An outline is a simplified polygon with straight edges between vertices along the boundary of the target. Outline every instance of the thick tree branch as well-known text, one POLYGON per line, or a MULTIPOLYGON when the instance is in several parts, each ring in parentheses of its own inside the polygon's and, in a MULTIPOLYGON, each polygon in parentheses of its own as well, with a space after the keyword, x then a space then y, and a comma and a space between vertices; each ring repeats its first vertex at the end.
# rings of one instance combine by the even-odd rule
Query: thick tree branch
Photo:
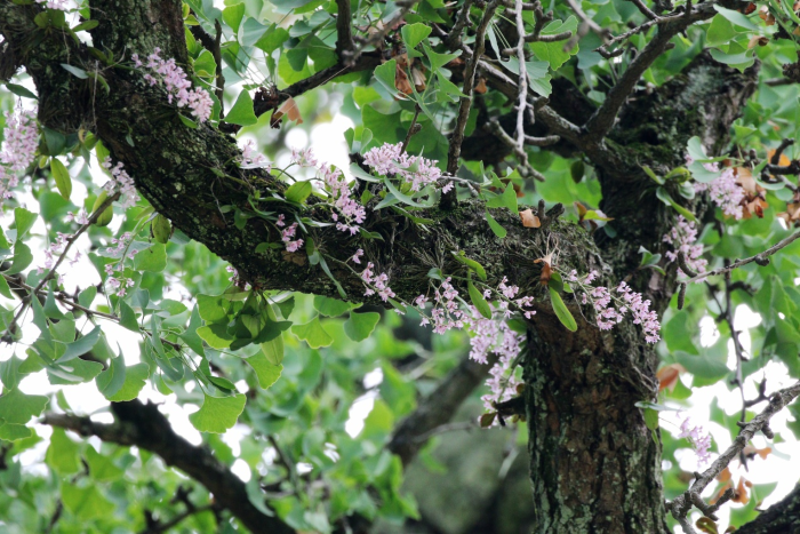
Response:
POLYGON ((469 358, 464 358, 459 365, 450 372, 430 395, 422 401, 416 410, 402 421, 396 429, 386 449, 400 457, 404 466, 408 465, 424 445, 434 429, 450 421, 457 410, 466 398, 481 384, 488 374, 491 365, 480 364, 469 358))
POLYGON ((244 482, 235 475, 206 448, 195 446, 176 434, 165 417, 154 404, 143 404, 137 400, 113 404, 112 410, 116 418, 115 424, 103 424, 94 422, 89 418, 66 414, 46 413, 41 423, 71 430, 83 436, 95 436, 104 441, 124 446, 136 446, 154 453, 161 457, 167 465, 176 467, 200 483, 213 494, 219 505, 227 509, 254 533, 265 532, 272 534, 294 534, 294 530, 276 517, 263 514, 250 502, 244 482))
POLYGON ((757 518, 739 528, 736 532, 738 534, 791 534, 800 530, 800 485, 793 490, 782 500, 761 513, 757 518))

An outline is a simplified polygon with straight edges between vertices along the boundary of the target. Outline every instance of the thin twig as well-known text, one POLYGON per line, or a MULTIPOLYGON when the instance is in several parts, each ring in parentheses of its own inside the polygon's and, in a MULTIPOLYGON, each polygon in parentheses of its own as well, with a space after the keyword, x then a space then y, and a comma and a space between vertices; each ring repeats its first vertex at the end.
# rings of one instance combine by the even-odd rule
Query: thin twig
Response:
MULTIPOLYGON (((515 20, 518 37, 517 41, 516 52, 519 66, 517 115, 515 135, 516 139, 516 146, 519 151, 524 153, 525 135, 524 127, 526 111, 528 110, 527 96, 528 86, 525 47, 525 32, 522 5, 522 0, 515 0, 516 7, 515 20)), ((530 122, 533 123, 533 112, 531 108, 530 113, 530 122)))
POLYGON ((747 264, 755 262, 761 265, 765 265, 769 263, 769 257, 789 245, 800 237, 800 231, 799 231, 783 239, 775 245, 760 253, 750 257, 734 262, 727 266, 707 272, 701 273, 696 276, 680 281, 687 284, 712 276, 726 273, 747 264))
POLYGON ((498 6, 497 0, 493 0, 487 4, 476 32, 474 50, 472 55, 467 61, 464 72, 464 79, 463 92, 465 96, 461 97, 455 128, 450 140, 450 145, 448 153, 447 174, 455 175, 458 168, 458 162, 464 137, 464 132, 471 108, 473 91, 478 62, 485 51, 485 35, 492 18, 498 6))

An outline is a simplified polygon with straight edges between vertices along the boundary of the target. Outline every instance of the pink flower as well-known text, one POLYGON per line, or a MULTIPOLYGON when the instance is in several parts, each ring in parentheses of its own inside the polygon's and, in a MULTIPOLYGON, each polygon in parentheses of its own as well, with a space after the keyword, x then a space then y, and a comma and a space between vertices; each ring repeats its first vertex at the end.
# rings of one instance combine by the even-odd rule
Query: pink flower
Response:
POLYGON ((353 261, 353 262, 357 264, 361 264, 360 257, 364 255, 364 253, 363 249, 358 249, 354 255, 349 259, 353 261))
POLYGON ((174 59, 165 60, 160 57, 161 48, 155 48, 153 53, 148 56, 147 62, 143 64, 138 55, 134 54, 132 58, 136 67, 150 69, 151 73, 144 74, 144 79, 152 86, 163 83, 166 90, 169 104, 175 101, 178 107, 189 107, 197 120, 202 123, 209 119, 213 106, 213 100, 205 90, 199 88, 191 89, 191 84, 182 68, 176 64, 174 59))
POLYGON ((678 437, 683 438, 687 438, 692 442, 699 461, 701 465, 707 464, 710 460, 710 454, 709 449, 711 445, 711 435, 704 431, 703 426, 696 426, 689 429, 690 420, 688 416, 683 421, 680 427, 680 432, 678 437))
MULTIPOLYGON (((386 176, 396 175, 400 177, 404 183, 411 184, 411 191, 419 191, 426 186, 435 182, 442 177, 441 170, 435 166, 437 161, 415 156, 411 156, 402 151, 402 143, 392 144, 386 143, 382 146, 373 148, 364 154, 364 162, 378 174, 386 176)), ((444 186, 452 188, 452 182, 444 186)), ((449 189, 443 190, 446 194, 449 189)))
MULTIPOLYGON (((663 236, 663 241, 673 246, 675 250, 666 252, 665 255, 671 262, 677 261, 679 253, 683 253, 684 258, 688 267, 692 270, 698 273, 705 272, 708 262, 702 258, 703 250, 703 246, 696 243, 697 239, 697 230, 695 222, 685 220, 683 216, 679 215, 677 221, 677 225, 671 229, 668 233, 663 236)), ((685 275, 680 269, 678 274, 685 275)))

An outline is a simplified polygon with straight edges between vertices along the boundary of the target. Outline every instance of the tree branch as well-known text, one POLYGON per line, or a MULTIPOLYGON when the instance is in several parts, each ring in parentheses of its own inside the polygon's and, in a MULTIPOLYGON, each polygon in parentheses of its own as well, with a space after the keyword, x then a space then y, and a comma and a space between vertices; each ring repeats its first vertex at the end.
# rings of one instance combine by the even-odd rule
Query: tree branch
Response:
POLYGON ((464 358, 440 383, 436 389, 407 417, 398 425, 387 447, 389 451, 399 456, 404 466, 409 464, 431 436, 434 429, 450 421, 464 400, 481 384, 488 374, 492 362, 488 365, 480 364, 469 358, 464 358))
POLYGON ((730 447, 722 453, 718 457, 706 471, 699 473, 691 487, 685 492, 673 500, 668 507, 674 517, 678 520, 686 534, 696 534, 687 520, 687 515, 693 506, 697 506, 705 515, 712 519, 716 519, 714 513, 719 506, 713 508, 705 504, 700 496, 703 491, 728 465, 744 448, 757 431, 762 431, 767 435, 772 434, 768 427, 770 418, 793 401, 800 393, 800 381, 793 385, 777 392, 772 395, 767 407, 749 423, 742 428, 739 434, 730 447))
POLYGON ((681 281, 681 283, 689 284, 708 277, 727 273, 744 265, 755 262, 761 265, 767 265, 769 262, 769 257, 792 243, 800 237, 800 231, 783 239, 776 244, 764 251, 753 256, 740 260, 734 262, 727 266, 717 269, 699 274, 695 276, 681 281))
POLYGON ((277 517, 265 515, 252 504, 248 496, 245 483, 235 475, 206 448, 195 446, 176 434, 165 417, 154 404, 143 404, 138 400, 112 404, 112 409, 117 421, 113 424, 94 423, 90 418, 66 414, 46 413, 41 423, 74 431, 82 436, 95 436, 104 441, 124 446, 136 446, 154 453, 161 457, 167 465, 176 467, 200 483, 213 494, 219 505, 227 509, 253 532, 268 532, 272 534, 294 534, 294 530, 277 517))
POLYGON ((671 39, 693 23, 713 16, 716 12, 713 8, 713 2, 709 2, 686 14, 662 20, 656 34, 630 64, 619 80, 608 93, 602 105, 588 121, 585 126, 587 141, 598 143, 605 137, 614 125, 615 119, 643 74, 663 52, 669 49, 671 39))

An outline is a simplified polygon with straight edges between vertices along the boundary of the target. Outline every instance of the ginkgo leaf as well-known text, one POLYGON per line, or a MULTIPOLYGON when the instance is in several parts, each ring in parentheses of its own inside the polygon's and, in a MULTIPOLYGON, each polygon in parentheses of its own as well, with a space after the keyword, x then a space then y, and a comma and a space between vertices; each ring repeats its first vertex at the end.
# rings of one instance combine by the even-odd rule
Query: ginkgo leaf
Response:
POLYGON ((243 394, 238 394, 234 396, 221 398, 208 396, 204 394, 204 401, 199 411, 189 415, 189 419, 193 426, 198 430, 206 432, 222 433, 233 427, 244 409, 247 397, 243 394))

